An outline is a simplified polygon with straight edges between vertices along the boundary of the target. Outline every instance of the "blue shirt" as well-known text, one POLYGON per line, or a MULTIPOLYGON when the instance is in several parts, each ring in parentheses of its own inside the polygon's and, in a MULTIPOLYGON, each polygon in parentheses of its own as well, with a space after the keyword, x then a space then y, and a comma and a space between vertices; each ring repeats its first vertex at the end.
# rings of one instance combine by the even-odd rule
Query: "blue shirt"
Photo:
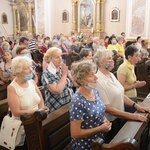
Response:
MULTIPOLYGON (((104 117, 104 115, 106 108, 102 101, 100 100, 99 95, 97 90, 94 90, 95 96, 95 103, 94 101, 90 101, 88 100, 83 96, 80 93, 76 92, 72 98, 71 102, 70 111, 70 121, 81 120, 82 120, 81 127, 83 129, 89 129, 94 128, 99 126, 103 123, 104 117)), ((72 138, 71 145, 71 149, 74 150, 91 150, 92 148, 92 141, 99 137, 104 139, 103 134, 101 133, 97 133, 88 137, 82 138, 72 138)))

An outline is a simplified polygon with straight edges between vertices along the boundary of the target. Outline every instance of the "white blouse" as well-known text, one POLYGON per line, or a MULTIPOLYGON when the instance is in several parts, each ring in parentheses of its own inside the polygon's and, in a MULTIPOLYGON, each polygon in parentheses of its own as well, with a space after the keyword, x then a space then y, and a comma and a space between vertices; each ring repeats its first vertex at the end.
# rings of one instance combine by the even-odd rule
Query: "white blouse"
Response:
MULTIPOLYGON (((97 83, 98 81, 97 85, 97 89, 99 92, 100 99, 102 100, 105 105, 109 105, 108 104, 117 109, 125 111, 124 110, 124 89, 123 87, 119 82, 114 75, 115 74, 110 73, 112 78, 112 79, 109 78, 100 71, 98 70, 97 74, 96 75, 98 78, 97 83), (113 78, 113 82, 112 80, 113 78)), ((112 121, 117 118, 106 112, 106 116, 109 121, 112 121)))

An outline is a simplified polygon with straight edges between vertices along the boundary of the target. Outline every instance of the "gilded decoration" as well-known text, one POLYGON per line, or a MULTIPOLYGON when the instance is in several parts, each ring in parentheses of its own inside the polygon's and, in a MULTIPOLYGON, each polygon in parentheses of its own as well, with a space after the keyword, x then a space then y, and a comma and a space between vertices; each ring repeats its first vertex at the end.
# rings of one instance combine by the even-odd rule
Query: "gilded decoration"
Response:
POLYGON ((72 3, 73 10, 72 15, 73 15, 72 28, 72 32, 82 33, 91 34, 91 33, 96 35, 99 34, 101 33, 99 32, 104 32, 104 17, 102 16, 104 13, 104 0, 73 0, 72 3))
POLYGON ((14 35, 18 34, 16 33, 21 33, 19 34, 23 35, 29 32, 32 33, 36 32, 35 31, 35 27, 33 17, 34 19, 35 14, 34 1, 30 0, 10 0, 10 4, 12 5, 13 13, 13 21, 14 31, 14 35))

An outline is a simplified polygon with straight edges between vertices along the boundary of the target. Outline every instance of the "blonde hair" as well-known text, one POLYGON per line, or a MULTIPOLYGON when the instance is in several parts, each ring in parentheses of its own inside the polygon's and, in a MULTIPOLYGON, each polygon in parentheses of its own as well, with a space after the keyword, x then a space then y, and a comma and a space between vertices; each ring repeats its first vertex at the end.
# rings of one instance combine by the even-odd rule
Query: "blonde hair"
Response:
POLYGON ((71 69, 71 74, 75 82, 80 86, 81 84, 81 80, 85 80, 84 79, 90 72, 94 70, 96 71, 97 67, 96 66, 93 62, 89 61, 80 61, 82 62, 73 63, 71 69))
POLYGON ((4 49, 4 46, 10 46, 8 42, 4 41, 2 44, 2 49, 4 49))
POLYGON ((29 65, 32 65, 32 59, 28 57, 16 56, 18 57, 13 58, 12 61, 11 65, 11 69, 14 75, 15 74, 16 76, 17 73, 21 73, 23 70, 23 68, 29 65))
POLYGON ((50 63, 50 62, 56 53, 62 53, 62 50, 56 47, 51 47, 53 48, 48 49, 44 55, 43 60, 48 63, 50 63))
POLYGON ((102 49, 104 50, 97 50, 97 51, 93 57, 93 60, 98 67, 99 67, 100 63, 103 62, 104 59, 109 57, 112 56, 113 56, 113 54, 112 50, 102 49))

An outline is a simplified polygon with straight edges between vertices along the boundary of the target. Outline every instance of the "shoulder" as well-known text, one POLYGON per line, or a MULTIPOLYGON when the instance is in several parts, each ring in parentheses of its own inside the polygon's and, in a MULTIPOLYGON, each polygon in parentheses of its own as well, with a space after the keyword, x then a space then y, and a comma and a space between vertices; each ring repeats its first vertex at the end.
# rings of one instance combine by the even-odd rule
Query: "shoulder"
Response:
POLYGON ((15 88, 11 85, 13 84, 11 84, 7 86, 7 92, 15 92, 15 88))

